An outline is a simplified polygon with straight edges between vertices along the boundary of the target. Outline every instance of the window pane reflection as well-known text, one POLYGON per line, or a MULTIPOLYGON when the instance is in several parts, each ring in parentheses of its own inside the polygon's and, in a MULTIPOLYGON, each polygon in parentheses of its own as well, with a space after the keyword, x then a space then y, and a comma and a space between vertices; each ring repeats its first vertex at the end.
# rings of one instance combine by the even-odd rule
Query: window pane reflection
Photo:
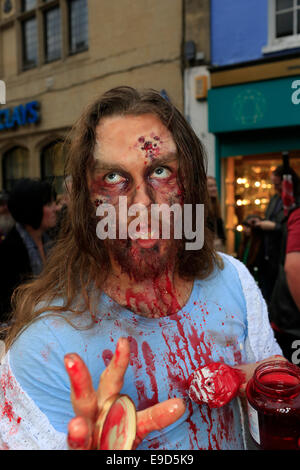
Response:
POLYGON ((46 61, 48 62, 59 59, 61 56, 61 18, 60 11, 59 7, 52 9, 45 12, 44 22, 45 30, 45 47, 46 61))
POLYGON ((23 13, 24 12, 30 10, 36 7, 36 0, 22 0, 22 5, 21 5, 23 13))
POLYGON ((276 37, 282 37, 286 36, 293 35, 293 13, 292 11, 287 13, 278 14, 276 18, 276 37))
POLYGON ((88 19, 87 0, 71 0, 69 3, 69 11, 70 33, 70 54, 78 52, 87 48, 88 44, 88 19))
POLYGON ((276 9, 277 11, 285 9, 292 8, 293 6, 293 0, 276 0, 276 9))
POLYGON ((29 68, 37 65, 38 50, 37 33, 37 22, 35 17, 30 19, 23 22, 22 25, 23 49, 23 68, 29 68))

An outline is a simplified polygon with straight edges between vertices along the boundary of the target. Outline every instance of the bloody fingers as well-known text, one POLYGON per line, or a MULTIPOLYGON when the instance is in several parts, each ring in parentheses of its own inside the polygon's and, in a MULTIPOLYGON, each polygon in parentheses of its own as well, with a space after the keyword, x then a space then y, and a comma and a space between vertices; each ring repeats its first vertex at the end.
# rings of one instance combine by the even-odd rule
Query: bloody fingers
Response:
POLYGON ((129 341, 125 338, 120 338, 117 344, 116 351, 109 364, 102 374, 100 380, 97 395, 98 393, 98 404, 100 409, 106 400, 112 396, 117 394, 121 391, 123 384, 124 380, 124 376, 129 363, 130 353, 130 346, 129 341))
POLYGON ((174 398, 158 404, 139 412, 137 415, 137 433, 136 440, 134 444, 134 448, 138 446, 141 441, 151 432, 157 430, 161 430, 166 427, 170 425, 176 421, 184 414, 185 410, 185 404, 183 400, 178 398, 174 398))
POLYGON ((90 374, 82 359, 77 354, 73 353, 65 356, 64 361, 67 372, 68 373, 71 385, 71 400, 74 411, 77 416, 82 416, 93 421, 96 419, 98 410, 97 401, 97 394, 93 387, 90 374))
POLYGON ((91 449, 92 443, 93 428, 87 420, 80 416, 72 419, 69 424, 68 429, 68 445, 71 450, 87 450, 91 449))

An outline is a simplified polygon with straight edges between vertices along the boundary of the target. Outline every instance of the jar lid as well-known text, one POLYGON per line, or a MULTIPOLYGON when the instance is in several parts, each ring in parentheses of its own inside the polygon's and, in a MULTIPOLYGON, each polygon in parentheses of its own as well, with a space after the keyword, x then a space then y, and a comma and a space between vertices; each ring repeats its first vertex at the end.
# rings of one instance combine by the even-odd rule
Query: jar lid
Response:
POLYGON ((134 404, 130 397, 126 395, 116 394, 105 401, 96 423, 96 430, 95 447, 100 450, 131 450, 136 437, 136 409, 134 404))

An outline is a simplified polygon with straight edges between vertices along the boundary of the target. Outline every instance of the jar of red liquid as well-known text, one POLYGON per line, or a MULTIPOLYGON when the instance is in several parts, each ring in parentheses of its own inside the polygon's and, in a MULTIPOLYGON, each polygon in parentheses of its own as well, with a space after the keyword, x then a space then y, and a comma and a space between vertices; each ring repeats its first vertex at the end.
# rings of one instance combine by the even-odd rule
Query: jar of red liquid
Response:
POLYGON ((248 382, 246 391, 248 403, 248 412, 250 431, 252 437, 260 449, 267 450, 277 449, 300 450, 300 368, 293 364, 283 361, 272 361, 264 363, 257 367, 251 380, 248 382))

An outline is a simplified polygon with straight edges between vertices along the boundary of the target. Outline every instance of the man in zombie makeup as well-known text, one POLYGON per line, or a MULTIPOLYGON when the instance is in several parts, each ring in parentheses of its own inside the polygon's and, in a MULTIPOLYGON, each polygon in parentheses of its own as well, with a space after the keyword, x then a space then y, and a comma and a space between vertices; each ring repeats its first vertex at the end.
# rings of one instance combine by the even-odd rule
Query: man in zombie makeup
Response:
POLYGON ((132 222, 131 208, 137 204, 149 212, 154 204, 185 206, 203 204, 206 210, 208 201, 204 152, 198 138, 178 110, 155 91, 140 92, 128 87, 120 87, 109 91, 88 107, 71 132, 66 173, 72 177, 69 214, 51 257, 42 275, 32 283, 21 286, 14 296, 14 320, 6 338, 6 354, 2 360, 1 383, 0 441, 3 448, 57 449, 62 448, 93 449, 96 445, 93 437, 97 417, 106 399, 117 393, 128 394, 137 408, 137 432, 134 449, 245 449, 242 409, 238 396, 222 406, 212 408, 194 401, 189 393, 189 380, 193 373, 211 362, 233 367, 242 379, 239 388, 241 394, 258 363, 281 353, 270 327, 265 303, 252 277, 244 266, 232 257, 214 252, 212 235, 205 226, 202 249, 186 249, 187 237, 177 238, 173 235, 178 221, 175 216, 170 218, 170 238, 161 237, 161 229, 152 231, 148 223, 141 224, 135 237, 120 235, 120 228, 125 214, 120 209, 120 200, 126 201, 127 226, 132 222), (116 217, 114 221, 115 237, 99 237, 99 222, 103 221, 102 206, 115 209, 116 217))

